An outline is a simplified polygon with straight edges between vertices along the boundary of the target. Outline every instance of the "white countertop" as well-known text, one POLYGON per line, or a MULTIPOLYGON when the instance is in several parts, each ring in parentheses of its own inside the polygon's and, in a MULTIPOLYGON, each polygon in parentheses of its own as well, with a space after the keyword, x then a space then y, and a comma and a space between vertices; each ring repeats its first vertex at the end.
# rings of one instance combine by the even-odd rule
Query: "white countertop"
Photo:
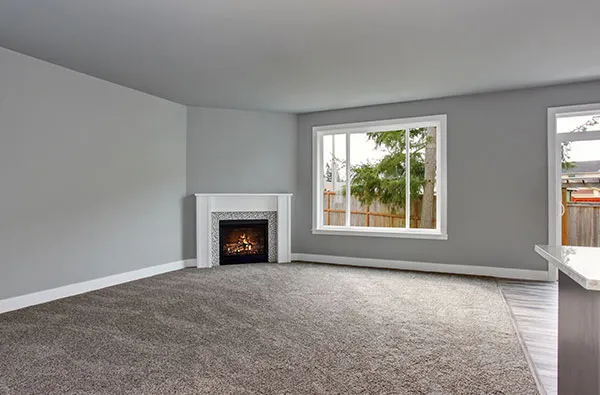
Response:
POLYGON ((560 270, 587 290, 600 291, 600 248, 588 247, 556 246, 539 245, 535 245, 535 251, 560 270))

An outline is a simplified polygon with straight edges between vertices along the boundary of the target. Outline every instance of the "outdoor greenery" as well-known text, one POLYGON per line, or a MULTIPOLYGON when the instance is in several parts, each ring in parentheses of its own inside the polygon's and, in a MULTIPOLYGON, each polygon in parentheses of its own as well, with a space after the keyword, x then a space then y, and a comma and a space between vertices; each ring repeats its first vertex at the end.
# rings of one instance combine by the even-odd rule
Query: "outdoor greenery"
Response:
MULTIPOLYGON (((407 134, 406 129, 386 132, 367 133, 368 139, 374 142, 376 149, 385 152, 384 157, 378 161, 359 164, 351 167, 351 194, 364 205, 369 205, 376 201, 387 205, 392 212, 404 210, 406 199, 406 142, 407 134)), ((411 129, 407 136, 410 140, 410 193, 411 199, 423 198, 422 212, 430 214, 423 216, 431 227, 433 204, 433 189, 435 182, 435 128, 411 129)))
POLYGON ((570 161, 571 142, 565 142, 561 144, 561 162, 562 170, 564 171, 569 170, 575 167, 576 167, 574 163, 570 161))
MULTIPOLYGON (((392 210, 397 211, 404 208, 406 193, 406 183, 405 172, 406 165, 405 144, 406 130, 377 133, 368 133, 368 139, 374 142, 378 150, 384 151, 386 155, 378 162, 369 162, 353 166, 351 170, 352 177, 351 188, 351 194, 363 204, 368 205, 377 200, 389 206, 392 210)), ((416 198, 423 185, 424 173, 424 165, 421 152, 424 147, 423 141, 419 141, 419 145, 411 146, 411 169, 410 173, 411 179, 411 198, 416 198)), ((424 129, 419 129, 410 134, 423 140, 424 135, 424 129)))

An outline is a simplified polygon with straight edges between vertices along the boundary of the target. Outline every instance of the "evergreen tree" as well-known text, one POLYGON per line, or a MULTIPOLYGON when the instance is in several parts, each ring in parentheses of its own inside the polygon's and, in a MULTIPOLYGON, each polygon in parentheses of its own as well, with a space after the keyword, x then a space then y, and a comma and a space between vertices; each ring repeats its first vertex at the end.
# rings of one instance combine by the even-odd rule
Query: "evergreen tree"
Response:
MULTIPOLYGON (((377 149, 386 153, 382 159, 374 163, 364 163, 352 167, 351 194, 363 204, 369 205, 376 201, 386 204, 394 212, 404 210, 406 194, 406 131, 401 129, 396 131, 367 133, 368 139, 374 142, 377 149)), ((433 220, 433 196, 436 166, 435 159, 436 153, 435 128, 421 128, 409 130, 410 143, 410 191, 411 199, 423 198, 422 226, 430 228, 433 220)))

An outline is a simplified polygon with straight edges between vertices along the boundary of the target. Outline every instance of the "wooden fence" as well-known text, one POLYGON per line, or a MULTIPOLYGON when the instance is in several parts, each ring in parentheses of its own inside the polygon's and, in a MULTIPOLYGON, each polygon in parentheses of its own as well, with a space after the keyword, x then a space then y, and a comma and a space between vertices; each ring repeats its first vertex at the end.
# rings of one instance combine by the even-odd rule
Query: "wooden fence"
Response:
MULTIPOLYGON (((405 211, 398 212, 394 213, 388 206, 376 201, 370 205, 363 205, 355 198, 351 196, 351 226, 379 227, 405 227, 405 211)), ((323 196, 324 200, 323 208, 323 225, 345 226, 346 201, 346 196, 343 194, 337 194, 332 191, 325 191, 323 196)), ((421 224, 421 215, 422 199, 412 199, 411 203, 410 228, 418 228, 421 224)), ((433 224, 432 228, 436 228, 435 209, 435 199, 434 197, 433 218, 433 224)))
POLYGON ((573 246, 579 246, 600 247, 600 204, 594 203, 567 203, 567 207, 563 219, 563 244, 567 244, 573 246))

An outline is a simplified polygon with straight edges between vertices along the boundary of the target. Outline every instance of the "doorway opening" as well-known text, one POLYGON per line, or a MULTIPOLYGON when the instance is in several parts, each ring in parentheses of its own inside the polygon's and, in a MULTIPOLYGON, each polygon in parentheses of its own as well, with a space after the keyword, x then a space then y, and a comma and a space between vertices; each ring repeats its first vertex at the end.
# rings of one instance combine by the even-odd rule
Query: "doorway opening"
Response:
MULTIPOLYGON (((548 113, 549 217, 549 244, 558 245, 600 247, 600 104, 549 108, 548 113)), ((554 280, 558 277, 557 268, 549 265, 549 277, 554 280)))

